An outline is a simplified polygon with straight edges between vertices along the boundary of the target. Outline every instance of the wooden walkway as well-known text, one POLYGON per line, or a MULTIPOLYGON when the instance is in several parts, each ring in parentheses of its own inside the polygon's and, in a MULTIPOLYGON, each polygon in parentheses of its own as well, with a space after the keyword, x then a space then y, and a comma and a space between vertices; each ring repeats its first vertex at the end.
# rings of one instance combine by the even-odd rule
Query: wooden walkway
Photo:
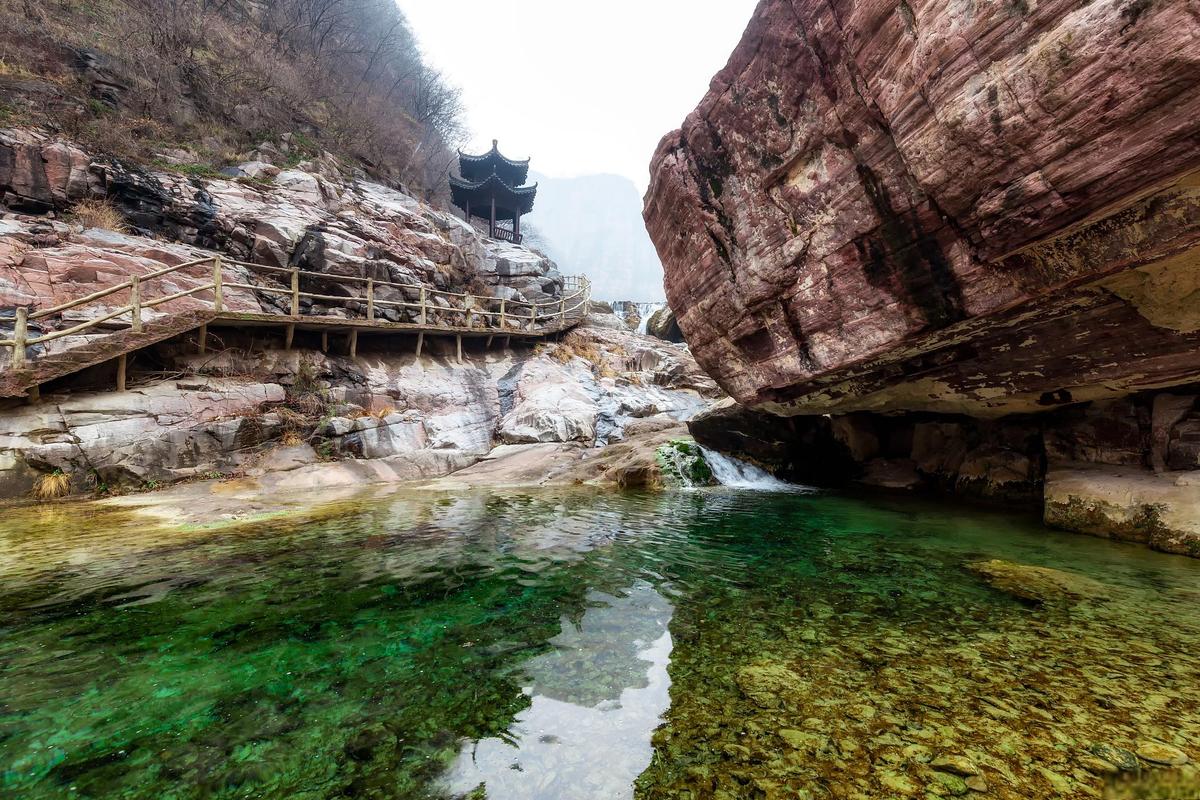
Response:
POLYGON ((199 348, 204 350, 209 327, 282 327, 286 347, 290 349, 296 330, 321 332, 323 350, 328 348, 328 334, 346 334, 350 356, 356 356, 359 334, 417 334, 416 354, 420 357, 426 336, 454 336, 460 363, 463 338, 538 339, 556 335, 577 325, 586 314, 591 285, 585 276, 567 278, 561 299, 538 303, 440 291, 421 286, 242 263, 215 256, 168 267, 51 308, 36 310, 17 308, 13 338, 0 339, 0 346, 11 350, 8 368, 0 372, 0 398, 29 397, 35 401, 41 385, 111 360, 117 363, 116 389, 124 391, 128 354, 191 331, 199 331, 199 348), (291 313, 267 313, 229 309, 224 294, 231 289, 285 297, 291 313), (106 300, 97 316, 73 326, 31 336, 29 323, 57 317, 67 310, 82 310, 106 300), (203 274, 196 286, 152 297, 146 286, 169 276, 184 278, 189 270, 203 274), (304 280, 361 286, 360 295, 336 296, 300 291, 304 280), (357 316, 302 314, 303 300, 336 305, 348 314, 357 306, 357 316), (188 298, 203 306, 144 319, 145 310, 188 298), (86 337, 83 342, 62 351, 32 356, 29 349, 69 337, 86 337), (269 280, 255 284, 228 280, 230 270, 258 277, 265 275, 269 280), (128 303, 114 309, 108 307, 119 293, 128 293, 128 303), (411 321, 391 321, 380 316, 390 308, 390 316, 410 317, 411 321), (380 298, 381 288, 386 296, 403 300, 380 298))

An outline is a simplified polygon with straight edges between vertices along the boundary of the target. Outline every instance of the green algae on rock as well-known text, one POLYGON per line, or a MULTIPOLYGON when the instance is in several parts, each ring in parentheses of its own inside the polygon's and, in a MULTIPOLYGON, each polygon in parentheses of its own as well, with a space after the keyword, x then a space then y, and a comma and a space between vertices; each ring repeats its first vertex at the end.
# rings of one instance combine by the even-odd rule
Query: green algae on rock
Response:
POLYGON ((692 439, 675 439, 661 446, 656 450, 655 459, 668 486, 684 487, 698 487, 714 485, 716 481, 700 447, 692 439))

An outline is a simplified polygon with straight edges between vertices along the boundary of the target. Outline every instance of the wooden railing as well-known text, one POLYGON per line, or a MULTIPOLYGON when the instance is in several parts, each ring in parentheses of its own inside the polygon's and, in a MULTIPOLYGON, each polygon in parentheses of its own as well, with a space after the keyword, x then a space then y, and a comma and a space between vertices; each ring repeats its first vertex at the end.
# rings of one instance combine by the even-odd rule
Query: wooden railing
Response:
POLYGON ((399 283, 240 262, 214 256, 185 262, 131 278, 124 282, 53 307, 32 311, 27 307, 17 307, 13 337, 0 340, 0 347, 12 348, 10 366, 18 370, 26 365, 28 348, 70 336, 82 334, 128 314, 130 329, 138 333, 144 328, 143 312, 165 303, 210 292, 211 298, 201 298, 217 315, 238 313, 225 307, 225 289, 239 289, 257 293, 283 295, 289 299, 289 314, 277 314, 282 325, 305 319, 326 320, 354 327, 360 320, 302 313, 302 299, 343 304, 358 302, 362 309, 364 326, 387 327, 388 321, 378 319, 377 311, 383 307, 412 311, 417 320, 396 326, 440 332, 493 332, 500 334, 548 335, 565 329, 585 313, 590 297, 590 281, 584 276, 566 276, 561 299, 539 303, 443 291, 420 285, 399 283), (128 304, 77 324, 36 336, 30 335, 29 322, 50 318, 126 291, 131 295, 128 304), (199 285, 157 297, 148 296, 147 286, 172 274, 210 264, 199 285), (339 296, 300 291, 302 277, 362 286, 361 295, 339 296), (286 278, 286 287, 228 281, 225 272, 231 265, 255 273, 277 274, 286 278), (384 300, 375 295, 380 287, 399 289, 404 297, 415 296, 415 300, 384 300))
POLYGON ((491 238, 511 242, 515 244, 521 244, 523 236, 503 227, 495 226, 491 232, 491 238))

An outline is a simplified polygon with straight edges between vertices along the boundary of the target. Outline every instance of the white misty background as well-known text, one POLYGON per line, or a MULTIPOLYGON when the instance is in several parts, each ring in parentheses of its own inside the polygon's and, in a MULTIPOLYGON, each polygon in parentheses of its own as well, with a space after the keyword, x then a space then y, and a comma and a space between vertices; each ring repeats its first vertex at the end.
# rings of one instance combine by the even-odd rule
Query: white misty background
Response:
POLYGON ((593 296, 601 300, 628 300, 644 302, 664 301, 662 266, 642 219, 642 198, 632 180, 616 175, 593 175, 569 178, 551 178, 531 172, 530 181, 537 181, 539 188, 533 212, 522 220, 523 231, 531 234, 528 243, 545 251, 565 274, 587 274, 593 283, 593 296))

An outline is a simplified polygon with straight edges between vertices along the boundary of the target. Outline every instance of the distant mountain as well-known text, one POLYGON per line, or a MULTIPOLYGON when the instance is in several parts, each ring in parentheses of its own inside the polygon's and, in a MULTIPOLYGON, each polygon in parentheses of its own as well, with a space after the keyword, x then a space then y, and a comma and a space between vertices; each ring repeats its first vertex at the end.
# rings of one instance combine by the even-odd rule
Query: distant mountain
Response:
POLYGON ((533 213, 522 220, 523 232, 532 234, 529 244, 542 248, 566 274, 586 273, 593 281, 593 295, 598 299, 609 300, 660 301, 664 299, 662 265, 645 229, 641 213, 642 201, 633 182, 626 178, 614 175, 596 175, 560 179, 531 174, 530 180, 540 183, 533 213))

